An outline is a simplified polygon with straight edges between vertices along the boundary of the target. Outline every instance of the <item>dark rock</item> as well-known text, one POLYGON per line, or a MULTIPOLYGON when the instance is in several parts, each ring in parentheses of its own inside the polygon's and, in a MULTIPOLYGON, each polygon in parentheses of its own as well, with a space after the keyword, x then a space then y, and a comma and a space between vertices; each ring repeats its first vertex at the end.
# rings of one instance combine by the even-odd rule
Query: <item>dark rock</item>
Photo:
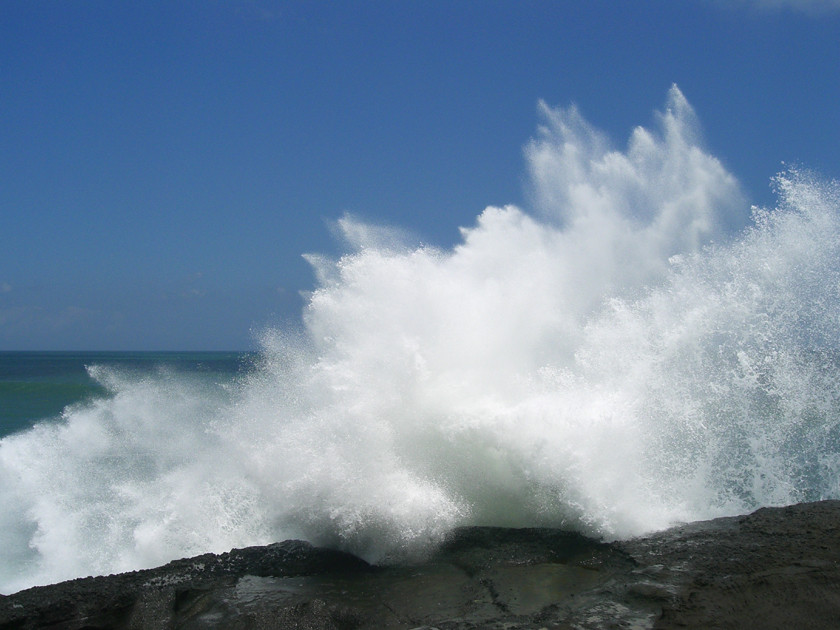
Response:
POLYGON ((292 541, 175 561, 160 568, 104 577, 86 578, 28 590, 0 598, 0 629, 48 628, 74 630, 102 628, 129 629, 252 629, 283 628, 349 630, 358 628, 436 630, 487 628, 836 628, 840 624, 840 502, 830 501, 757 511, 750 515, 689 524, 642 538, 608 544, 554 529, 459 528, 428 560, 414 564, 373 567, 352 555, 292 541))
POLYGON ((159 568, 109 576, 81 578, 53 585, 32 588, 0 599, 0 628, 54 628, 58 629, 133 628, 168 628, 180 620, 200 614, 214 594, 235 588, 240 580, 248 576, 253 578, 310 576, 326 573, 334 574, 371 572, 373 568, 358 557, 339 551, 317 548, 304 541, 286 541, 266 546, 237 549, 220 555, 206 554, 192 558, 173 561, 159 568))
POLYGON ((779 508, 763 508, 750 515, 696 523, 618 545, 641 565, 663 564, 656 582, 674 588, 675 596, 666 600, 654 628, 825 628, 840 627, 840 501, 825 501, 779 508))

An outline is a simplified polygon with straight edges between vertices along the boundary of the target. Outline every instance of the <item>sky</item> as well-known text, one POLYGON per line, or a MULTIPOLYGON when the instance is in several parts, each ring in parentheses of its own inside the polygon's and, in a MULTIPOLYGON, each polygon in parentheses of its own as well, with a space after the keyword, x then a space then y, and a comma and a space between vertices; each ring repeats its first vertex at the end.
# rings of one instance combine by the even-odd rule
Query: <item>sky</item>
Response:
POLYGON ((636 125, 651 125, 675 83, 694 108, 703 128, 704 144, 739 180, 750 204, 773 205, 770 178, 789 164, 801 165, 830 178, 840 178, 840 4, 837 0, 453 1, 346 2, 233 0, 119 2, 91 0, 7 0, 0 5, 0 350, 241 350, 254 348, 261 329, 295 325, 316 279, 303 253, 342 254, 334 223, 346 214, 404 230, 416 243, 451 248, 487 205, 530 207, 524 149, 537 132, 539 104, 572 106, 621 149, 636 125))

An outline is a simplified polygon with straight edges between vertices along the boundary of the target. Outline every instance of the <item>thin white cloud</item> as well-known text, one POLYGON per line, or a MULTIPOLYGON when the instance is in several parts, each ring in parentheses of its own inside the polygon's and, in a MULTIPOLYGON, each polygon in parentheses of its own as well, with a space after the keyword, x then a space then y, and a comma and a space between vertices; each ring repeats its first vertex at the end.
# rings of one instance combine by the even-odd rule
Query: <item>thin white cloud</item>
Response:
POLYGON ((99 320, 101 316, 100 310, 73 305, 69 305, 57 311, 49 312, 45 312, 42 320, 40 323, 46 330, 55 331, 75 330, 81 327, 91 326, 99 320))
POLYGON ((729 1, 725 2, 717 0, 717 4, 731 8, 739 6, 745 6, 762 11, 773 12, 789 10, 811 15, 822 14, 833 12, 840 12, 840 0, 738 0, 733 3, 729 1))
POLYGON ((12 291, 12 286, 7 282, 3 282, 1 283, 0 284, 0 293, 8 293, 12 291))
POLYGON ((206 295, 206 291, 199 288, 193 287, 185 290, 181 292, 181 297, 188 299, 204 297, 206 295))
POLYGON ((29 314, 29 310, 25 307, 20 306, 10 308, 0 309, 0 332, 9 332, 3 329, 8 329, 14 325, 18 325, 19 322, 24 322, 29 314))
POLYGON ((101 316, 101 311, 93 309, 72 305, 57 309, 49 309, 39 306, 17 306, 0 310, 0 325, 11 327, 22 330, 37 330, 52 331, 69 329, 79 325, 91 323, 101 316))
POLYGON ((262 22, 275 22, 285 18, 287 12, 283 8, 275 6, 271 3, 255 1, 247 1, 239 4, 235 9, 237 14, 248 20, 256 20, 262 22))

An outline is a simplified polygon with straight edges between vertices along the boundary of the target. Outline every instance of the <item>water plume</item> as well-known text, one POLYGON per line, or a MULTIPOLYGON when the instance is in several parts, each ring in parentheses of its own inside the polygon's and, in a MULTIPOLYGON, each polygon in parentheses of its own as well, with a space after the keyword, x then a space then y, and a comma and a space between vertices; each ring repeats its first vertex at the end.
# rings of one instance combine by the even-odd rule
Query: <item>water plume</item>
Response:
POLYGON ((606 538, 631 536, 684 521, 742 512, 761 506, 840 496, 840 369, 840 234, 838 185, 794 169, 775 177, 778 207, 750 210, 734 177, 702 147, 696 115, 675 86, 653 129, 636 128, 622 151, 572 109, 554 109, 540 103, 542 126, 526 150, 533 208, 487 207, 452 249, 407 246, 399 233, 344 217, 337 224, 349 247, 339 259, 309 256, 319 279, 305 310, 303 331, 266 330, 259 359, 248 373, 221 385, 170 371, 141 377, 93 367, 91 373, 111 391, 109 397, 65 410, 63 420, 3 439, 0 444, 2 591, 92 573, 148 567, 175 557, 295 537, 337 546, 378 561, 424 553, 457 525, 559 526, 606 538))

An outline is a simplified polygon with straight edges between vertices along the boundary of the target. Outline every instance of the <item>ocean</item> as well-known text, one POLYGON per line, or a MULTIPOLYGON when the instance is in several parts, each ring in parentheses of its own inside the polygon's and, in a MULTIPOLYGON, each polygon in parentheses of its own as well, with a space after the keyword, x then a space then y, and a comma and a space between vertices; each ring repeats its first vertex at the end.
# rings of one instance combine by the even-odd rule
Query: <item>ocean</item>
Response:
POLYGON ((89 366, 109 367, 140 375, 148 375, 164 369, 199 375, 222 382, 237 375, 246 367, 251 354, 243 352, 51 352, 0 351, 0 438, 28 429, 42 421, 60 421, 63 412, 70 407, 82 405, 107 396, 109 391, 87 371, 89 366))
POLYGON ((0 593, 76 577, 158 566, 171 559, 294 538, 348 550, 376 563, 421 556, 461 525, 560 527, 604 539, 628 538, 684 522, 749 512, 758 507, 840 497, 840 185, 802 169, 788 169, 772 178, 778 201, 772 208, 750 207, 736 179, 701 143, 693 110, 675 86, 653 129, 635 128, 625 148, 614 148, 574 110, 542 108, 543 125, 526 149, 533 207, 487 207, 450 250, 409 242, 401 232, 346 216, 337 222, 347 250, 340 258, 307 255, 318 277, 298 328, 264 330, 255 354, 2 354, 0 401, 4 436, 0 441, 0 593))

